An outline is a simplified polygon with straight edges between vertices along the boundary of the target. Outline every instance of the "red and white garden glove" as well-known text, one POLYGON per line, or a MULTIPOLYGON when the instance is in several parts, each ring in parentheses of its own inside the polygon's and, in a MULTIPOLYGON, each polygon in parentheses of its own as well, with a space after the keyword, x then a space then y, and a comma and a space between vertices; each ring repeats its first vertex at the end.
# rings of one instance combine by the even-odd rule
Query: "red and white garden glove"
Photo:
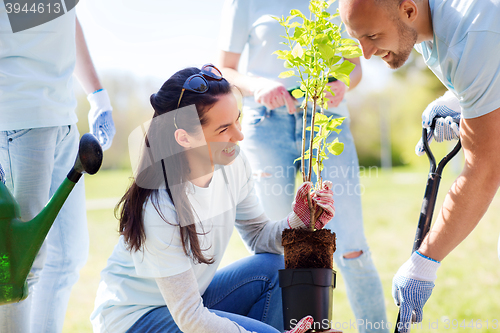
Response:
POLYGON ((292 330, 284 332, 287 333, 303 333, 307 331, 311 328, 314 321, 314 320, 312 316, 307 316, 303 318, 302 318, 292 330))
MULTIPOLYGON (((317 229, 321 229, 334 217, 335 212, 332 187, 332 183, 326 180, 323 184, 323 189, 310 194, 317 214, 321 214, 316 218, 315 227, 317 229)), ((308 228, 311 220, 309 208, 306 194, 310 192, 312 186, 312 182, 304 182, 299 188, 292 206, 292 211, 287 218, 289 226, 293 229, 298 228, 308 228)))

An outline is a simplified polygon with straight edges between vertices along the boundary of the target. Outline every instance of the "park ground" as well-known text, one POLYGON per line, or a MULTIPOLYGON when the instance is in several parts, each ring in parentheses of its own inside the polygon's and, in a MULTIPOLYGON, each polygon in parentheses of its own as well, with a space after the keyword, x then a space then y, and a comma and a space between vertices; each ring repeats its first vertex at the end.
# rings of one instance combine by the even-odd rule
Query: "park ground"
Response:
MULTIPOLYGON (((471 235, 443 261, 432 296, 424 308, 424 322, 414 328, 411 332, 500 332, 500 303, 497 298, 500 293, 500 263, 497 253, 497 246, 500 229, 500 195, 497 195, 485 217, 471 235)), ((423 163, 418 166, 393 168, 390 172, 375 168, 362 170, 361 174, 363 209, 366 235, 383 284, 388 320, 394 325, 398 310, 392 299, 391 292, 392 277, 402 263, 406 261, 410 254, 420 211, 428 169, 423 163)), ((92 311, 100 274, 118 239, 118 223, 113 214, 114 205, 130 183, 131 170, 103 170, 95 175, 86 177, 88 224, 90 235, 90 250, 88 262, 81 272, 80 278, 72 292, 64 326, 64 332, 77 333, 92 332, 89 317, 92 311)), ((357 323, 347 300, 344 282, 339 273, 334 298, 333 323, 345 333, 355 333, 357 323)), ((222 265, 225 265, 249 254, 235 231, 222 265)), ((446 192, 457 175, 457 168, 452 165, 444 173, 436 208, 440 206, 446 192)))

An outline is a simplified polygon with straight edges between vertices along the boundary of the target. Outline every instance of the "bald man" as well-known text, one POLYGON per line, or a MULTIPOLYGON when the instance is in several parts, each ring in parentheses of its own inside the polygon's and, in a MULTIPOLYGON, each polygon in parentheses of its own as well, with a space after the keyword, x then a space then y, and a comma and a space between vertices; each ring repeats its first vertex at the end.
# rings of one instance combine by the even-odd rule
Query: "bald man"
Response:
MULTIPOLYGON (((450 189, 433 226, 420 247, 398 271, 393 279, 393 295, 400 308, 402 325, 408 327, 409 322, 422 322, 422 308, 431 294, 440 262, 470 234, 487 210, 500 184, 500 138, 497 134, 500 126, 500 22, 500 0, 356 0, 340 0, 340 13, 348 33, 359 41, 365 58, 369 59, 373 56, 379 56, 392 68, 400 68, 408 58, 413 47, 422 54, 427 65, 447 88, 458 106, 449 110, 461 113, 460 129, 457 133, 462 141, 465 157, 465 164, 463 170, 450 189)), ((425 127, 430 123, 429 114, 424 112, 423 118, 425 127)), ((444 116, 437 111, 431 115, 444 116)), ((399 332, 408 332, 408 328, 403 328, 399 332)))

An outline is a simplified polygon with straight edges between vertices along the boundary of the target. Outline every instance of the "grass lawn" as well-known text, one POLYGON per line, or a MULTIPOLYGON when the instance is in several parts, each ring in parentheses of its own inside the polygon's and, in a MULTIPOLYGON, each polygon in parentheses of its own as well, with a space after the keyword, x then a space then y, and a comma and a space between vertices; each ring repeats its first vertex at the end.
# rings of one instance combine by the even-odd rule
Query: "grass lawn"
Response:
MULTIPOLYGON (((500 198, 498 194, 489 210, 479 225, 465 241, 443 261, 432 296, 425 306, 423 325, 414 327, 413 332, 441 332, 447 330, 466 332, 500 332, 500 303, 497 298, 500 294, 500 263, 497 256, 497 244, 500 227, 498 220, 500 213, 500 198)), ((395 168, 391 173, 373 169, 361 173, 365 230, 375 263, 382 279, 387 310, 388 320, 394 324, 397 316, 397 308, 392 301, 391 290, 392 277, 399 267, 410 255, 427 177, 427 167, 411 168, 395 168)), ((73 289, 65 321, 64 332, 92 332, 89 319, 102 270, 118 239, 118 223, 113 214, 112 206, 123 193, 129 182, 130 171, 105 171, 86 177, 88 224, 90 235, 90 252, 88 262, 81 272, 81 277, 73 289)), ((355 320, 346 297, 344 283, 339 273, 337 287, 334 293, 334 322, 346 333, 354 333, 355 320)), ((248 255, 236 231, 223 261, 223 265, 248 255)), ((450 170, 445 170, 436 207, 440 207, 444 196, 456 176, 450 170)))

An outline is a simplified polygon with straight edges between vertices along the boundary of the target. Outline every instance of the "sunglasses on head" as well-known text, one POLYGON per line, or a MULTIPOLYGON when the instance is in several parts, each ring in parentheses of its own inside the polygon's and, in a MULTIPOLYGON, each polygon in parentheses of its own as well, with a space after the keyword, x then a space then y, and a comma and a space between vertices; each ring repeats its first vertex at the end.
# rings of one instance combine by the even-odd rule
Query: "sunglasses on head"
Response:
POLYGON ((222 74, 218 68, 211 64, 206 64, 201 67, 200 73, 192 75, 186 79, 178 101, 177 109, 179 107, 185 90, 188 90, 197 93, 204 93, 209 90, 209 85, 207 80, 214 80, 219 81, 223 79, 222 74))
MULTIPOLYGON (((209 85, 207 80, 214 80, 219 81, 223 79, 222 74, 219 69, 212 64, 208 63, 201 67, 200 73, 192 75, 186 79, 181 92, 178 102, 177 108, 178 109, 184 93, 187 90, 197 93, 204 93, 209 90, 209 85)), ((178 129, 176 122, 177 109, 174 116, 174 124, 176 129, 178 129)))

